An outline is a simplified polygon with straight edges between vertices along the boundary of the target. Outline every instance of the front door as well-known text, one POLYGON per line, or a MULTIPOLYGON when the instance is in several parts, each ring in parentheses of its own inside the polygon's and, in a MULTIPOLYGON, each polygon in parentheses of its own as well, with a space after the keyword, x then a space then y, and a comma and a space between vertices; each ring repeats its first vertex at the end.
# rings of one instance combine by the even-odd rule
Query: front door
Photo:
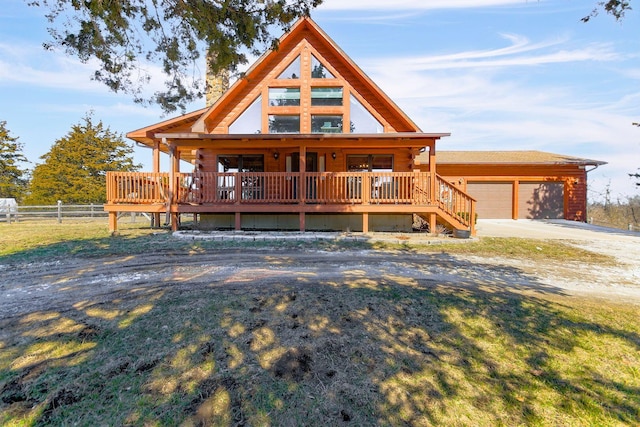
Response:
MULTIPOLYGON (((316 198, 317 190, 317 177, 306 177, 306 199, 313 202, 316 198)), ((306 172, 318 172, 318 152, 306 152, 306 172)), ((293 152, 291 158, 291 166, 292 172, 300 172, 300 152, 293 152)), ((297 194, 297 189, 294 184, 294 194, 297 194)))
MULTIPOLYGON (((318 172, 318 152, 306 152, 306 172, 318 172)), ((291 158, 291 164, 292 172, 300 172, 300 152, 293 152, 291 158)))

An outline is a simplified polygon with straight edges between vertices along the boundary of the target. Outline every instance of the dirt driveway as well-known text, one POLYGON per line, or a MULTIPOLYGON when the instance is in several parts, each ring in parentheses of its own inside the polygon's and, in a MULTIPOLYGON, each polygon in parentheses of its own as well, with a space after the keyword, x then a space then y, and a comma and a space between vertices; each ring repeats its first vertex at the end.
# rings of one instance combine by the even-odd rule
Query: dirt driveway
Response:
POLYGON ((252 284, 297 286, 312 281, 327 283, 371 282, 391 280, 407 283, 430 283, 434 286, 487 286, 568 294, 586 294, 640 305, 640 237, 625 233, 605 232, 563 223, 543 223, 528 221, 512 221, 505 224, 498 222, 480 222, 478 236, 513 236, 563 240, 577 246, 615 256, 620 265, 583 268, 570 260, 563 262, 536 262, 526 259, 453 256, 445 253, 389 252, 362 250, 343 252, 248 249, 235 249, 185 255, 152 254, 98 259, 77 257, 20 265, 0 265, 0 297, 2 301, 1 320, 47 309, 65 310, 86 302, 96 303, 161 288, 182 289, 197 286, 216 286, 252 284))

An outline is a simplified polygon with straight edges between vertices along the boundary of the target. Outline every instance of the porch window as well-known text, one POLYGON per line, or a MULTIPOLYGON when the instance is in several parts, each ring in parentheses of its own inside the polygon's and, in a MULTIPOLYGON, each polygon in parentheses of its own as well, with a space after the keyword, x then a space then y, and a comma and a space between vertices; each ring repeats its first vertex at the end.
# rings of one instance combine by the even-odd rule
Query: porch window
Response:
POLYGON ((343 117, 340 115, 311 115, 311 129, 312 133, 342 133, 343 129, 343 117))
POLYGON ((358 100, 352 93, 351 95, 350 102, 351 133, 363 133, 367 134, 380 133, 384 133, 384 127, 358 100))
POLYGON ((264 155, 218 155, 218 172, 229 172, 233 173, 242 172, 264 172, 264 155))
POLYGON ((312 87, 311 90, 311 106, 343 106, 343 88, 339 87, 312 87))
POLYGON ((300 106, 300 88, 269 88, 269 106, 300 106))
POLYGON ((393 155, 347 155, 347 170, 351 172, 370 172, 374 171, 383 172, 393 172, 393 155))
POLYGON ((330 79, 335 78, 333 74, 327 69, 325 65, 321 62, 312 54, 311 75, 312 78, 325 79, 330 79))
MULTIPOLYGON (((246 172, 264 172, 264 155, 220 155, 218 158, 218 171, 230 174, 218 176, 217 191, 217 198, 223 200, 235 200, 237 196, 235 193, 236 176, 230 173, 246 172)), ((262 178, 250 175, 242 177, 241 188, 241 196, 243 200, 254 199, 261 199, 263 192, 263 185, 262 178)))
POLYGON ((300 115, 269 115, 269 133, 300 133, 300 115))
POLYGON ((301 63, 299 55, 278 77, 278 79, 299 79, 301 74, 301 63))
MULTIPOLYGON (((393 155, 347 155, 347 170, 350 172, 393 172, 393 155)), ((397 194, 398 182, 391 176, 384 175, 372 177, 370 182, 371 200, 385 201, 397 199, 397 194)), ((362 183, 363 177, 357 176, 348 178, 347 185, 347 193, 350 198, 358 198, 362 197, 362 183)))
POLYGON ((254 102, 229 126, 229 134, 258 134, 262 133, 262 96, 258 96, 254 102))

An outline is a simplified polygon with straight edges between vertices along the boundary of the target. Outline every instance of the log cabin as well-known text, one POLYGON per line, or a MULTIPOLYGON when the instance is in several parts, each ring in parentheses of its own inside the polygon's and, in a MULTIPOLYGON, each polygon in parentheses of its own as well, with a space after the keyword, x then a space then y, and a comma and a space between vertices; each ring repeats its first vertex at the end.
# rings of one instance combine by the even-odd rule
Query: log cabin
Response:
MULTIPOLYGON (((461 236, 475 235, 476 197, 486 197, 475 183, 487 181, 486 163, 466 162, 467 154, 445 156, 445 176, 441 172, 435 143, 451 134, 444 132, 423 132, 335 43, 312 19, 303 17, 279 40, 278 49, 268 51, 228 89, 224 73, 209 81, 208 107, 130 132, 126 136, 152 151, 153 172, 108 172, 106 210, 109 215, 109 229, 116 231, 119 212, 151 212, 157 225, 161 214, 166 214, 173 230, 178 230, 181 214, 194 214, 201 228, 242 229, 388 231, 411 231, 416 217, 421 217, 432 231, 441 224, 461 236), (160 155, 169 156, 169 172, 160 172, 160 155), (190 166, 188 173, 180 170, 185 163, 190 166)), ((511 182, 512 195, 526 187, 520 182, 532 180, 515 177, 507 171, 497 173, 500 182, 511 182)), ((564 209, 562 213, 583 221, 584 206, 564 209)), ((563 181, 567 177, 587 186, 585 174, 556 176, 549 181, 563 181)), ((572 188, 563 185, 564 206, 571 206, 572 188)), ((533 174, 538 182, 548 181, 541 170, 533 174)), ((511 212, 517 218, 521 213, 514 207, 511 212)))

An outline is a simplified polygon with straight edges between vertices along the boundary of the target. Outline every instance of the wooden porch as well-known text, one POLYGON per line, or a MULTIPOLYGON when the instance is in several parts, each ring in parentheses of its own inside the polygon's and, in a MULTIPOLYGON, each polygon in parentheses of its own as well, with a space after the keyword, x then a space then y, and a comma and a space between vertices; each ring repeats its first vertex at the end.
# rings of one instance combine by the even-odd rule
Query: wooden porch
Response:
POLYGON ((250 172, 232 173, 214 172, 174 173, 132 172, 107 172, 107 202, 103 208, 109 213, 109 228, 114 232, 117 228, 117 212, 146 212, 158 215, 164 213, 171 215, 171 227, 177 230, 179 214, 235 213, 235 229, 242 229, 241 214, 246 213, 298 214, 300 219, 300 230, 305 231, 305 213, 362 214, 362 232, 369 232, 369 214, 417 214, 424 218, 433 231, 439 221, 452 229, 470 231, 471 235, 475 235, 475 200, 436 174, 429 172, 250 172))

